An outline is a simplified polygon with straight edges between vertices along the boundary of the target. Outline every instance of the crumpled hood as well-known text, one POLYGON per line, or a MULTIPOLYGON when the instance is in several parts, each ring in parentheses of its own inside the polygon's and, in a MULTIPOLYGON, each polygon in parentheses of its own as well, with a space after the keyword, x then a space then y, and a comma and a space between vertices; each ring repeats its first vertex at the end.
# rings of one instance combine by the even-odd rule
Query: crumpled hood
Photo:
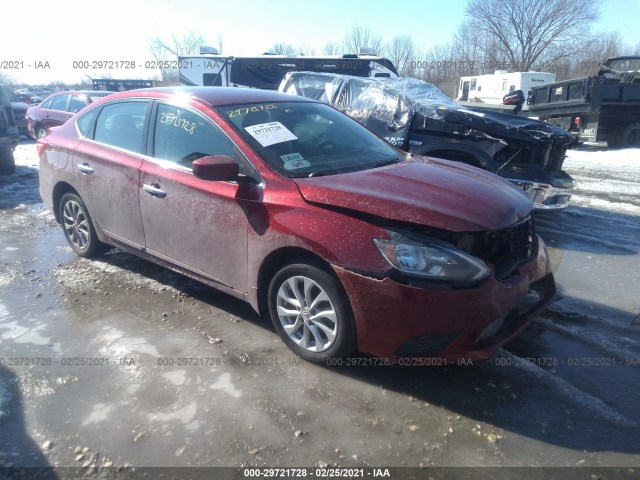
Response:
POLYGON ((529 215, 534 205, 521 190, 509 182, 491 173, 459 163, 416 156, 411 160, 381 168, 324 177, 294 179, 305 200, 312 203, 343 208, 393 220, 406 222, 459 232, 494 230, 506 227, 529 215))
MULTIPOLYGON (((480 131, 501 139, 537 144, 547 144, 560 139, 569 144, 572 140, 571 134, 562 128, 537 120, 507 113, 484 111, 477 111, 472 108, 460 105, 452 100, 436 86, 420 80, 408 77, 401 77, 382 80, 383 84, 405 95, 410 101, 410 107, 394 104, 394 109, 410 108, 416 115, 414 122, 415 127, 419 128, 433 120, 442 121, 446 123, 455 124, 480 131)), ((402 110, 393 114, 406 113, 402 110)))
POLYGON ((464 108, 449 110, 443 116, 447 122, 456 123, 470 128, 474 128, 500 137, 536 141, 549 142, 553 139, 562 137, 569 143, 572 139, 571 134, 562 128, 537 120, 506 113, 494 112, 480 112, 464 108))

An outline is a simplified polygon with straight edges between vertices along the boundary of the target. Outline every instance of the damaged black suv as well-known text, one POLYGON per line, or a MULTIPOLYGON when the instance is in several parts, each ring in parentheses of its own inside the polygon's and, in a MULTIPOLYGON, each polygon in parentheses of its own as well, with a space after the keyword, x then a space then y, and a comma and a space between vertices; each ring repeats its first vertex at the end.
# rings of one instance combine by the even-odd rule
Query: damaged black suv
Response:
POLYGON ((329 104, 362 123, 394 145, 411 153, 459 161, 485 169, 506 178, 524 189, 539 211, 565 208, 576 183, 562 168, 567 149, 572 145, 572 137, 566 130, 540 121, 508 114, 470 110, 456 103, 434 85, 412 78, 372 79, 343 75, 308 72, 291 72, 285 76, 279 88, 283 92, 309 97, 329 104))

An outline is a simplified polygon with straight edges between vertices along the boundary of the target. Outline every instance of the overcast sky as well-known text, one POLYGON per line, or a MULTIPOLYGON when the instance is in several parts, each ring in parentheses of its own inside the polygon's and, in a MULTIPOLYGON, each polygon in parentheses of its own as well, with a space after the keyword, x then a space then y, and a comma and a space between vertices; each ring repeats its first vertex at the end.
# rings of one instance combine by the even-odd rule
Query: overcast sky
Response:
MULTIPOLYGON (((435 44, 448 42, 463 18, 466 0, 398 0, 394 2, 377 0, 271 0, 240 0, 234 1, 206 0, 110 0, 106 2, 66 0, 44 3, 36 8, 13 0, 8 6, 6 0, 0 5, 0 67, 11 65, 18 68, 0 70, 17 81, 33 84, 46 84, 52 81, 78 82, 85 77, 108 72, 114 78, 153 78, 159 71, 146 69, 143 62, 153 59, 147 50, 149 42, 153 37, 170 38, 171 34, 181 35, 193 31, 203 34, 209 45, 217 46, 219 34, 223 42, 223 53, 227 55, 255 55, 263 53, 276 43, 287 43, 295 46, 308 45, 320 53, 327 42, 341 43, 347 30, 354 25, 367 26, 386 41, 399 34, 409 34, 420 48, 427 49, 435 44), (130 62, 138 67, 134 70, 93 71, 74 67, 74 62, 101 60, 130 62)), ((618 30, 627 44, 634 45, 640 42, 640 31, 637 26, 640 15, 640 0, 606 0, 598 30, 618 30)))

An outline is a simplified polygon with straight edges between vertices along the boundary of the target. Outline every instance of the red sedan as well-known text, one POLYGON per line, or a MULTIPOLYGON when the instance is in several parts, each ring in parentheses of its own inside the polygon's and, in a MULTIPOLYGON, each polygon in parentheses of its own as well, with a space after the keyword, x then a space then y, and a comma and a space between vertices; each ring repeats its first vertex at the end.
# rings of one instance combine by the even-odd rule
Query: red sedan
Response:
POLYGON ((357 351, 401 363, 429 360, 485 359, 521 331, 554 298, 555 286, 545 245, 536 234, 532 214, 533 205, 519 188, 493 174, 459 163, 414 156, 394 148, 349 117, 328 106, 308 99, 268 91, 203 87, 150 89, 123 92, 98 101, 39 141, 41 195, 58 220, 71 247, 80 256, 91 257, 115 246, 183 273, 250 303, 259 313, 269 316, 282 339, 293 352, 310 361, 331 362, 357 351))
POLYGON ((26 116, 26 125, 29 135, 35 139, 41 138, 47 134, 50 128, 61 125, 86 106, 98 99, 112 93, 107 91, 62 91, 51 95, 37 105, 32 106, 27 109, 26 116))

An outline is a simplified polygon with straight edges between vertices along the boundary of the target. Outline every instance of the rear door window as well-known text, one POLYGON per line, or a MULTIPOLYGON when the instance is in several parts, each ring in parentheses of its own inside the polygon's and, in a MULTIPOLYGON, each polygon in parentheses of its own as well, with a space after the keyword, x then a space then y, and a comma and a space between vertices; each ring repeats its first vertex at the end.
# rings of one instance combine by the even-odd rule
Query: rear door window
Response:
POLYGON ((69 97, 69 95, 59 95, 52 98, 49 108, 53 110, 64 111, 66 110, 69 97))
POLYGON ((115 147, 124 149, 132 152, 141 153, 144 151, 143 144, 143 137, 145 118, 148 105, 147 101, 128 101, 105 105, 101 110, 96 121, 94 140, 115 147))

